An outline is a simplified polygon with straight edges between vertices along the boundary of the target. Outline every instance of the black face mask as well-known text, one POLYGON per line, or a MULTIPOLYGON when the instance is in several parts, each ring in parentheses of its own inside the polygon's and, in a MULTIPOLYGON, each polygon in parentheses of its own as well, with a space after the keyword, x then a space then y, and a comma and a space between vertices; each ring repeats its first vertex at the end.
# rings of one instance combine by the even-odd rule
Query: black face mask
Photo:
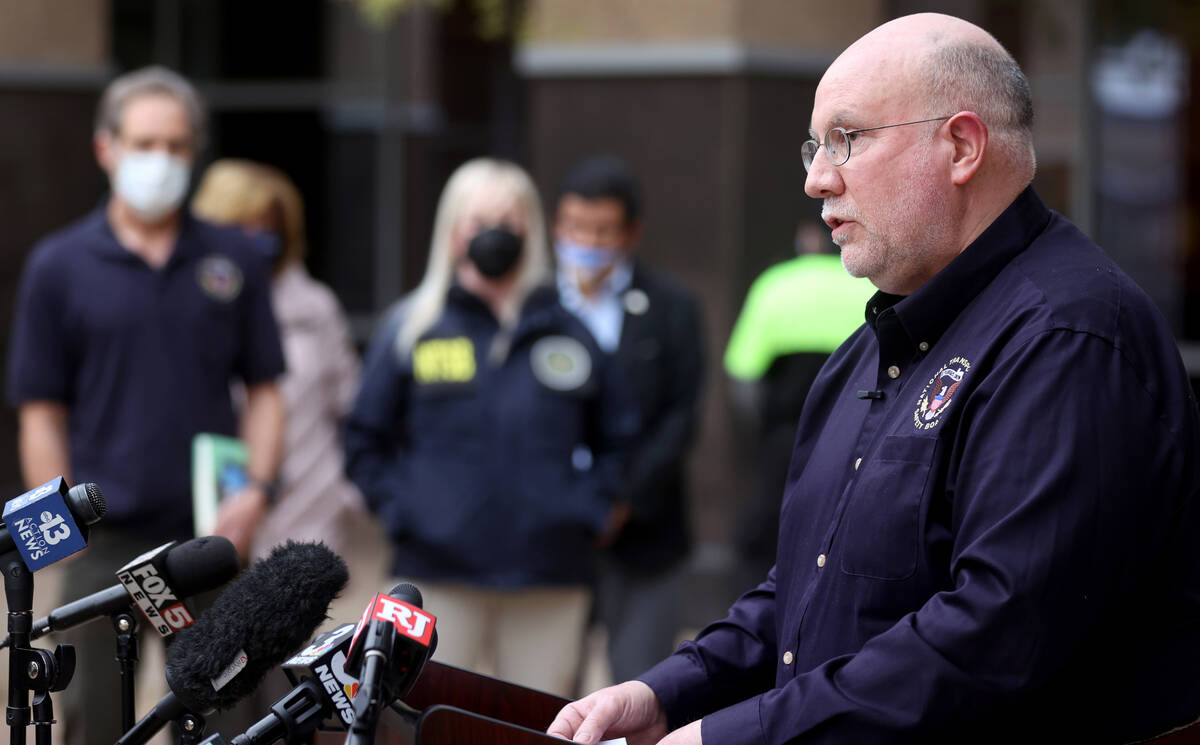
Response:
POLYGON ((492 227, 484 230, 472 238, 468 246, 468 256, 483 276, 491 278, 502 277, 511 271, 521 256, 523 239, 503 227, 492 227))

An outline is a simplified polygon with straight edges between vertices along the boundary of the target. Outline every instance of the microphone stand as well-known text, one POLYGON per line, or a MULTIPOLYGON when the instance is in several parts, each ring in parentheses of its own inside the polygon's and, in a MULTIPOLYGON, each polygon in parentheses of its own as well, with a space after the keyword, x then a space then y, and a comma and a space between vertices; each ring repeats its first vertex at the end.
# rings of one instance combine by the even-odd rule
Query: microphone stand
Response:
POLYGON ((369 648, 364 655, 359 689, 354 698, 354 720, 349 726, 344 745, 369 745, 374 742, 377 722, 384 696, 381 680, 388 662, 388 657, 381 649, 369 648))
POLYGON ((6 720, 10 727, 10 745, 25 745, 26 739, 25 729, 29 725, 31 712, 25 678, 22 674, 26 655, 29 650, 32 621, 33 577, 16 550, 0 556, 0 568, 3 572, 8 612, 7 628, 11 642, 10 647, 8 686, 8 705, 6 711, 6 720))
POLYGON ((127 731, 133 728, 137 720, 135 708, 135 667, 139 657, 138 625, 136 619, 128 608, 112 615, 112 623, 116 636, 116 658, 120 667, 122 720, 122 731, 127 731))
POLYGON ((31 648, 33 577, 17 551, 12 551, 0 557, 0 569, 4 574, 5 593, 8 606, 8 630, 10 639, 9 678, 9 701, 5 716, 10 726, 10 745, 26 745, 26 726, 35 724, 36 745, 51 745, 51 726, 54 722, 53 709, 50 693, 64 690, 73 676, 76 661, 74 648, 70 645, 59 644, 53 653, 40 649, 31 648), (28 697, 31 692, 35 694, 32 708, 28 697))

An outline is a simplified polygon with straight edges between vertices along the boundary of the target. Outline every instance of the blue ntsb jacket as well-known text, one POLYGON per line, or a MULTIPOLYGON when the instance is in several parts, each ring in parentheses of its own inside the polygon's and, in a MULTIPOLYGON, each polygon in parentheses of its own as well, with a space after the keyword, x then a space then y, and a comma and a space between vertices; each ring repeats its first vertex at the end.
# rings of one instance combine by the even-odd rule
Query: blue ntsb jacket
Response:
POLYGON ((483 302, 457 286, 450 288, 442 317, 409 349, 401 349, 396 340, 404 318, 403 301, 392 310, 367 351, 360 393, 346 425, 347 472, 387 527, 396 551, 395 575, 500 587, 576 584, 590 580, 594 536, 604 526, 613 496, 621 485, 626 451, 639 422, 633 400, 617 369, 606 360, 585 328, 560 305, 552 289, 538 289, 527 299, 515 329, 505 333, 483 302))

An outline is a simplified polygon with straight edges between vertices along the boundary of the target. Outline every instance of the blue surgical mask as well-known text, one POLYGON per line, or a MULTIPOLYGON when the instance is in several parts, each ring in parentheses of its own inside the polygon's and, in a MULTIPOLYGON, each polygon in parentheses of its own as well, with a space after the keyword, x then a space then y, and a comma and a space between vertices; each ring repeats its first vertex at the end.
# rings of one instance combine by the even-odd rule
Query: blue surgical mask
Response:
POLYGON ((576 243, 560 238, 554 246, 560 266, 571 276, 586 283, 590 283, 611 269, 619 261, 621 254, 617 248, 594 246, 576 243))

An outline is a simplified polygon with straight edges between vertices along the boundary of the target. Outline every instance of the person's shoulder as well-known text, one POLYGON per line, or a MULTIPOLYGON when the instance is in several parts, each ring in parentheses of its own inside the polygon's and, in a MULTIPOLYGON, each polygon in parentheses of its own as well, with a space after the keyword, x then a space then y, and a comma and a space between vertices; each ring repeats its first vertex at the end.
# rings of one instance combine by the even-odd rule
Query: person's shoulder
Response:
POLYGON ((302 262, 294 262, 282 268, 273 280, 273 293, 279 315, 325 320, 338 318, 342 312, 341 303, 331 288, 309 274, 302 262))
POLYGON ((698 300, 695 291, 677 276, 649 266, 639 261, 634 264, 632 287, 643 290, 652 299, 658 298, 667 302, 691 305, 698 305, 698 300))
POLYGON ((102 210, 93 210, 68 224, 44 236, 34 245, 29 258, 31 265, 49 266, 64 262, 76 264, 81 251, 103 239, 104 219, 102 210))
POLYGON ((1053 214, 1042 232, 1014 262, 1024 280, 1036 289, 1036 302, 1045 306, 1051 326, 1087 332, 1110 338, 1119 333, 1118 327, 1124 318, 1143 318, 1148 314, 1157 315, 1152 300, 1116 263, 1108 254, 1073 224, 1057 213, 1053 214))
POLYGON ((262 258, 255 250, 248 235, 241 227, 234 225, 217 224, 190 214, 186 215, 187 229, 191 234, 190 238, 198 242, 205 250, 223 253, 241 264, 248 265, 253 262, 259 265, 264 264, 262 258))

